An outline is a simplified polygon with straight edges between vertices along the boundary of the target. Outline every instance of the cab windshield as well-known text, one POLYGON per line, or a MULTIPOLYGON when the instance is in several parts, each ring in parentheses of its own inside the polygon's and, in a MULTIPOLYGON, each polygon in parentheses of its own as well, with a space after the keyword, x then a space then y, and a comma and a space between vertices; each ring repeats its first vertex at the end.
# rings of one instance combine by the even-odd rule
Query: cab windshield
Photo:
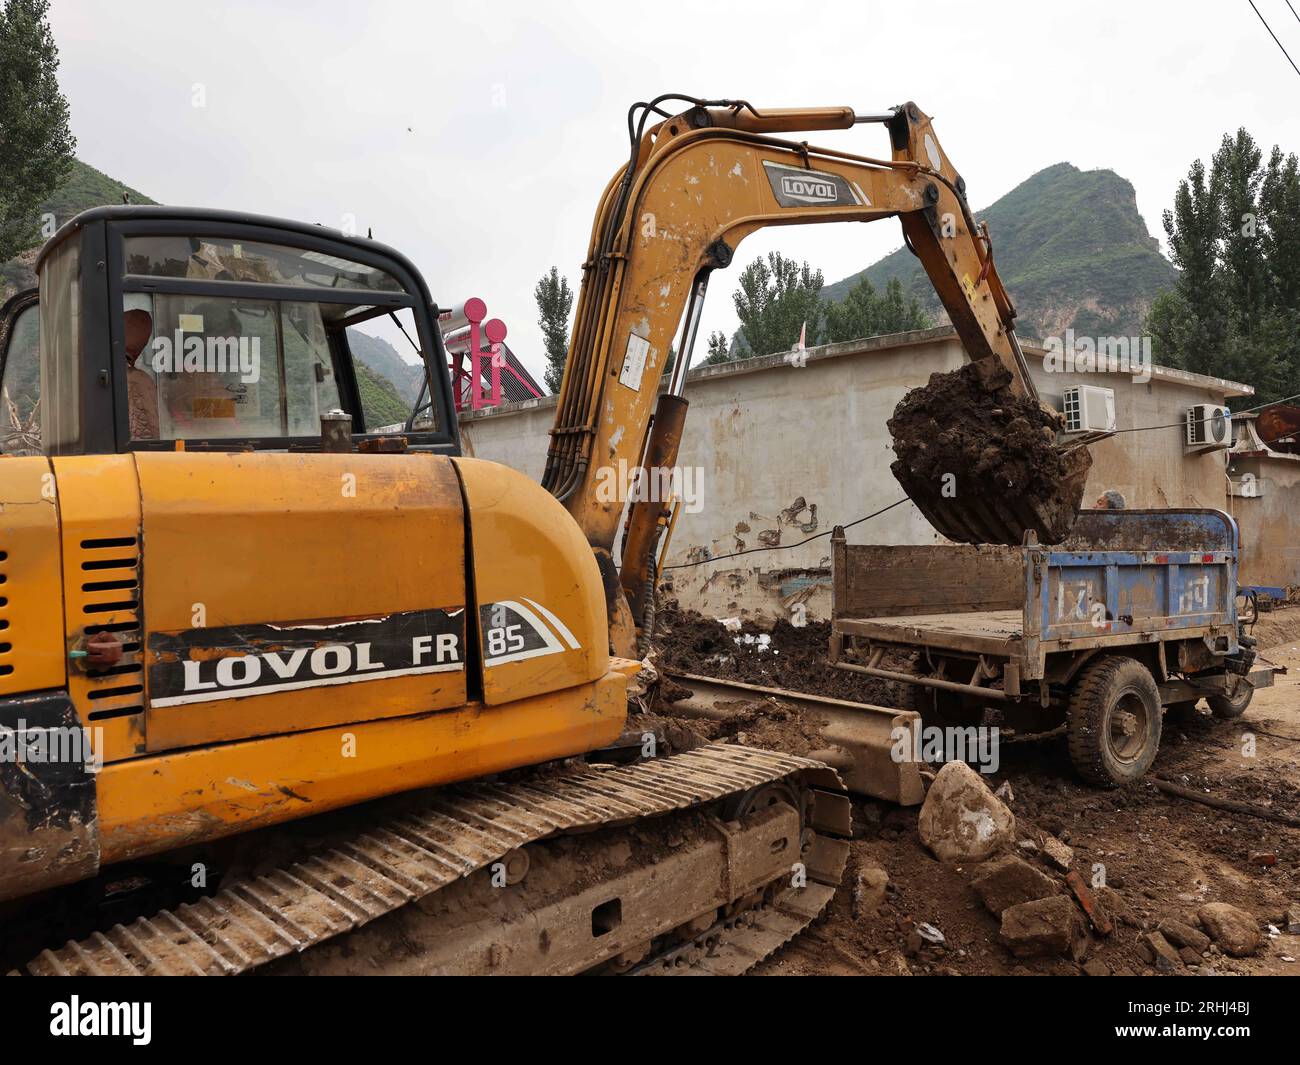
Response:
MULTIPOLYGON (((416 328, 410 308, 368 304, 364 293, 404 293, 398 281, 385 271, 338 256, 301 248, 215 237, 165 234, 125 237, 122 315, 131 440, 144 441, 299 438, 319 436, 321 414, 349 406, 337 372, 345 359, 355 368, 358 410, 352 410, 354 431, 394 431, 405 427, 425 376, 423 362, 401 356, 375 324, 399 312, 416 328), (148 277, 174 279, 162 284, 148 281, 148 277), (301 288, 301 297, 286 294, 301 288)), ((421 430, 437 429, 436 421, 424 421, 421 430)))

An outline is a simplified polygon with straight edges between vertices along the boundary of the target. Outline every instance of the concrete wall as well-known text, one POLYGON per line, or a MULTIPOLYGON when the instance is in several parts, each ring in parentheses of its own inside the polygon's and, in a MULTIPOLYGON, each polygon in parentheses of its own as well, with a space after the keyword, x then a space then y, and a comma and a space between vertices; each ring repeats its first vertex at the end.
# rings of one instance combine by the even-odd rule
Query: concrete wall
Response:
POLYGON ((1275 453, 1233 456, 1231 470, 1233 489, 1227 507, 1238 522, 1242 543, 1240 582, 1245 585, 1281 588, 1300 586, 1300 456, 1275 453))
MULTIPOLYGON (((715 616, 774 616, 803 601, 813 617, 829 614, 829 536, 795 548, 788 546, 901 500, 903 492, 888 469, 893 456, 885 423, 906 390, 925 384, 931 373, 956 369, 966 358, 953 329, 946 327, 810 349, 804 367, 773 356, 692 371, 686 393, 691 405, 679 465, 697 468, 702 484, 698 509, 681 511, 669 551, 668 565, 680 567, 716 556, 763 547, 789 548, 672 569, 665 574, 681 604, 715 616)), ((1227 488, 1224 453, 1187 457, 1181 427, 1115 436, 1095 446, 1086 504, 1109 487, 1123 491, 1130 506, 1224 506, 1227 488)), ((1056 397, 1071 383, 1097 384, 1115 388, 1119 429, 1179 422, 1187 406, 1248 391, 1231 383, 1174 371, 1157 370, 1148 384, 1135 384, 1125 375, 1046 373, 1040 348, 1026 348, 1034 381, 1045 399, 1056 397)), ((467 417, 461 424, 467 451, 540 477, 554 411, 553 397, 467 417)), ((907 503, 847 531, 851 543, 925 544, 943 542, 914 507, 907 503)))

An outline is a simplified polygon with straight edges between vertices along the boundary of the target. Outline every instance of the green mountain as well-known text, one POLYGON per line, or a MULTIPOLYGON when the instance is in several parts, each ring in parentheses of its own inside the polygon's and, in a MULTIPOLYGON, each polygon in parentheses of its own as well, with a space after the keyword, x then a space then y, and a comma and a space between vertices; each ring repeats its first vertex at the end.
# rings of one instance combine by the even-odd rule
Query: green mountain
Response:
POLYGON ((358 389, 361 395, 362 409, 365 413, 367 425, 372 429, 382 426, 405 422, 411 411, 412 403, 403 400, 393 383, 359 359, 356 364, 358 389))
POLYGON ((406 409, 402 416, 404 418, 417 397, 423 382, 423 371, 421 367, 404 360, 392 344, 382 338, 369 335, 356 328, 348 329, 349 347, 355 358, 392 386, 395 395, 405 402, 406 409))
MULTIPOLYGON (((974 217, 988 221, 999 273, 1018 312, 1017 329, 1025 337, 1059 336, 1070 327, 1083 336, 1139 335, 1152 300, 1160 291, 1172 287, 1177 271, 1163 256, 1138 211, 1133 186, 1111 170, 1082 171, 1068 163, 1059 163, 1035 174, 974 217)), ((917 259, 903 247, 860 272, 823 288, 823 298, 840 301, 863 273, 880 292, 892 277, 899 277, 907 297, 915 296, 937 320, 943 320, 942 308, 917 259)))
MULTIPOLYGON (((68 177, 41 205, 42 213, 52 214, 54 227, 61 226, 82 211, 98 206, 122 203, 124 193, 132 204, 152 204, 156 201, 113 179, 80 160, 74 160, 73 167, 68 177)), ((33 248, 14 259, 0 264, 0 301, 18 290, 35 285, 35 276, 32 269, 38 248, 33 248)))
POLYGON ((75 160, 73 169, 69 176, 45 202, 42 209, 54 213, 57 226, 63 224, 82 211, 97 206, 122 203, 124 193, 132 204, 156 204, 154 200, 104 174, 100 171, 79 160, 75 160))

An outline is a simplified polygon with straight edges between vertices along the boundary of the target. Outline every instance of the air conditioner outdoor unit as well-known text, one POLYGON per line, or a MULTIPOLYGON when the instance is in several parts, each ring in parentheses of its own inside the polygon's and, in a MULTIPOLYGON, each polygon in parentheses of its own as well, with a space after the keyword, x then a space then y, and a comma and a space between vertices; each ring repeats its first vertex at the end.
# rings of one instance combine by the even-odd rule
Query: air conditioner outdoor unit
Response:
POLYGON ((1199 404, 1187 409, 1186 416, 1186 443, 1188 447, 1200 450, 1230 448, 1232 441, 1231 411, 1226 407, 1212 404, 1199 404))
POLYGON ((1116 428, 1116 409, 1113 389, 1096 386, 1081 385, 1068 387, 1063 390, 1063 412, 1066 420, 1065 433, 1087 432, 1113 432, 1116 428))

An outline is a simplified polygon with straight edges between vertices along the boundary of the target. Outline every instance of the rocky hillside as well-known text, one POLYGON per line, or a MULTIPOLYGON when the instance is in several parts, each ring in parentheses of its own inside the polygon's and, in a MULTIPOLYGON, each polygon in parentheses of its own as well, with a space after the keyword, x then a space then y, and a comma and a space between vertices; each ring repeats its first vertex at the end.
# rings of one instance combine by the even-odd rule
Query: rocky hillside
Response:
POLYGON ((424 377, 422 367, 404 359, 390 342, 380 337, 370 335, 355 328, 349 330, 349 345, 355 357, 392 385, 394 392, 405 405, 407 413, 418 396, 424 377))
MULTIPOLYGON (((1137 335, 1154 296, 1174 283, 1176 270, 1162 255, 1137 208, 1133 185, 1111 170, 1082 171, 1068 163, 1059 163, 1035 174, 987 208, 975 211, 976 219, 989 221, 997 267, 1018 311, 1018 330, 1023 336, 1040 337, 1062 334, 1069 326, 1082 336, 1137 335)), ((825 299, 840 300, 864 272, 879 292, 892 277, 900 278, 907 296, 916 296, 936 320, 944 320, 939 303, 917 260, 903 247, 864 270, 823 289, 825 299)))
MULTIPOLYGON (((41 206, 41 212, 53 214, 55 227, 60 226, 82 211, 98 206, 122 203, 124 193, 133 204, 152 204, 156 202, 143 194, 113 179, 80 160, 75 160, 70 175, 41 206)), ((34 248, 15 259, 0 264, 0 299, 6 298, 18 290, 36 284, 32 268, 38 249, 34 248)))

